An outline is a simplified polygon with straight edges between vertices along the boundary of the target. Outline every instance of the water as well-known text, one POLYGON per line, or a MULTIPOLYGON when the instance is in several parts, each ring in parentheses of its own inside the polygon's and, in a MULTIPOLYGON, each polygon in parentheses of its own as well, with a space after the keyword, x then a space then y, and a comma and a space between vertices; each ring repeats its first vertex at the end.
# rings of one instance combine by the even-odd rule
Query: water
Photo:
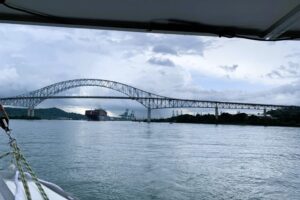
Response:
MULTIPOLYGON (((16 121, 10 122, 14 133, 25 155, 37 173, 39 177, 56 183, 80 199, 84 200, 105 199, 136 199, 140 200, 161 199, 179 200, 193 199, 300 199, 300 132, 299 128, 215 125, 142 123, 126 122, 97 122, 75 121, 16 121)), ((0 138, 1 152, 7 145, 7 139, 2 133, 0 138)), ((5 167, 6 163, 1 160, 1 168, 5 167)))

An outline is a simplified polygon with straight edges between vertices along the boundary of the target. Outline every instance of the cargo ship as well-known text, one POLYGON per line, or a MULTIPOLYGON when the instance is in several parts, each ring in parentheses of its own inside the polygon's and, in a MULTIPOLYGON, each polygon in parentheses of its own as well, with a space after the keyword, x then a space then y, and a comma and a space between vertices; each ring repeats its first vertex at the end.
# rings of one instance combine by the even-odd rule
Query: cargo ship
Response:
POLYGON ((87 110, 85 111, 85 115, 88 119, 90 121, 105 121, 110 120, 109 116, 108 116, 106 111, 103 109, 97 109, 93 110, 87 110))

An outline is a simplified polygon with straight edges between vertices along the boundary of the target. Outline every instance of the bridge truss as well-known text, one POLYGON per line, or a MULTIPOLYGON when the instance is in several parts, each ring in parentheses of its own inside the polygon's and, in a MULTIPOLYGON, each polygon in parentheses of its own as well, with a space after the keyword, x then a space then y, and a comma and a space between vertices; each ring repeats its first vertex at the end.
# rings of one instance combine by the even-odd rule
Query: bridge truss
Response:
POLYGON ((232 102, 210 101, 199 100, 189 99, 181 99, 168 97, 155 94, 118 82, 100 79, 73 79, 75 80, 70 80, 56 83, 31 92, 16 96, 12 97, 4 98, 0 98, 0 104, 11 106, 23 107, 27 107, 29 112, 27 113, 31 116, 35 115, 34 114, 34 108, 45 100, 47 99, 60 98, 97 98, 126 99, 130 99, 135 100, 147 108, 148 112, 148 120, 150 120, 151 114, 151 110, 155 109, 176 108, 214 108, 217 116, 219 108, 226 109, 246 109, 265 110, 276 109, 290 106, 281 105, 263 104, 232 102), (112 97, 90 96, 55 96, 62 92, 73 88, 82 87, 90 86, 108 88, 117 91, 126 95, 125 97, 118 97, 110 96, 112 97))

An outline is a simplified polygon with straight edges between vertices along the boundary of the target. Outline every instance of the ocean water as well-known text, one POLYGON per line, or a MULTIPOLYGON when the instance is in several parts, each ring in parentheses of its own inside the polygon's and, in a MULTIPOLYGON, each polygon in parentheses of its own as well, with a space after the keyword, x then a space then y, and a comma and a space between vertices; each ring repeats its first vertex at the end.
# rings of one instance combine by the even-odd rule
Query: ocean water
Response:
MULTIPOLYGON (((126 199, 149 200, 156 199, 160 200, 225 199, 300 199, 300 128, 249 126, 186 124, 122 122, 55 121, 31 121, 13 120, 10 125, 25 156, 40 178, 56 183, 76 197, 83 200, 109 199, 128 200, 126 199)), ((0 148, 1 152, 8 150, 7 137, 1 133, 0 138, 0 148)), ((5 168, 8 164, 6 159, 0 161, 1 168, 5 168)))

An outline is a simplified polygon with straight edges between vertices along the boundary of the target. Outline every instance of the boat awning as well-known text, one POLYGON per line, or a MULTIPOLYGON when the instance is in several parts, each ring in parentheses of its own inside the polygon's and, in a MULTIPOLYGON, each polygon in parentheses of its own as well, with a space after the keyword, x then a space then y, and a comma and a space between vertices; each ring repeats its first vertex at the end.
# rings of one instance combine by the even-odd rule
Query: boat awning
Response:
POLYGON ((271 40, 300 39, 300 0, 182 0, 80 0, 53 0, 49 1, 33 0, 19 1, 21 0, 0 0, 0 22, 8 23, 27 24, 80 27, 119 30, 167 33, 205 35, 213 35, 221 37, 235 37, 248 38, 258 40, 271 40))

